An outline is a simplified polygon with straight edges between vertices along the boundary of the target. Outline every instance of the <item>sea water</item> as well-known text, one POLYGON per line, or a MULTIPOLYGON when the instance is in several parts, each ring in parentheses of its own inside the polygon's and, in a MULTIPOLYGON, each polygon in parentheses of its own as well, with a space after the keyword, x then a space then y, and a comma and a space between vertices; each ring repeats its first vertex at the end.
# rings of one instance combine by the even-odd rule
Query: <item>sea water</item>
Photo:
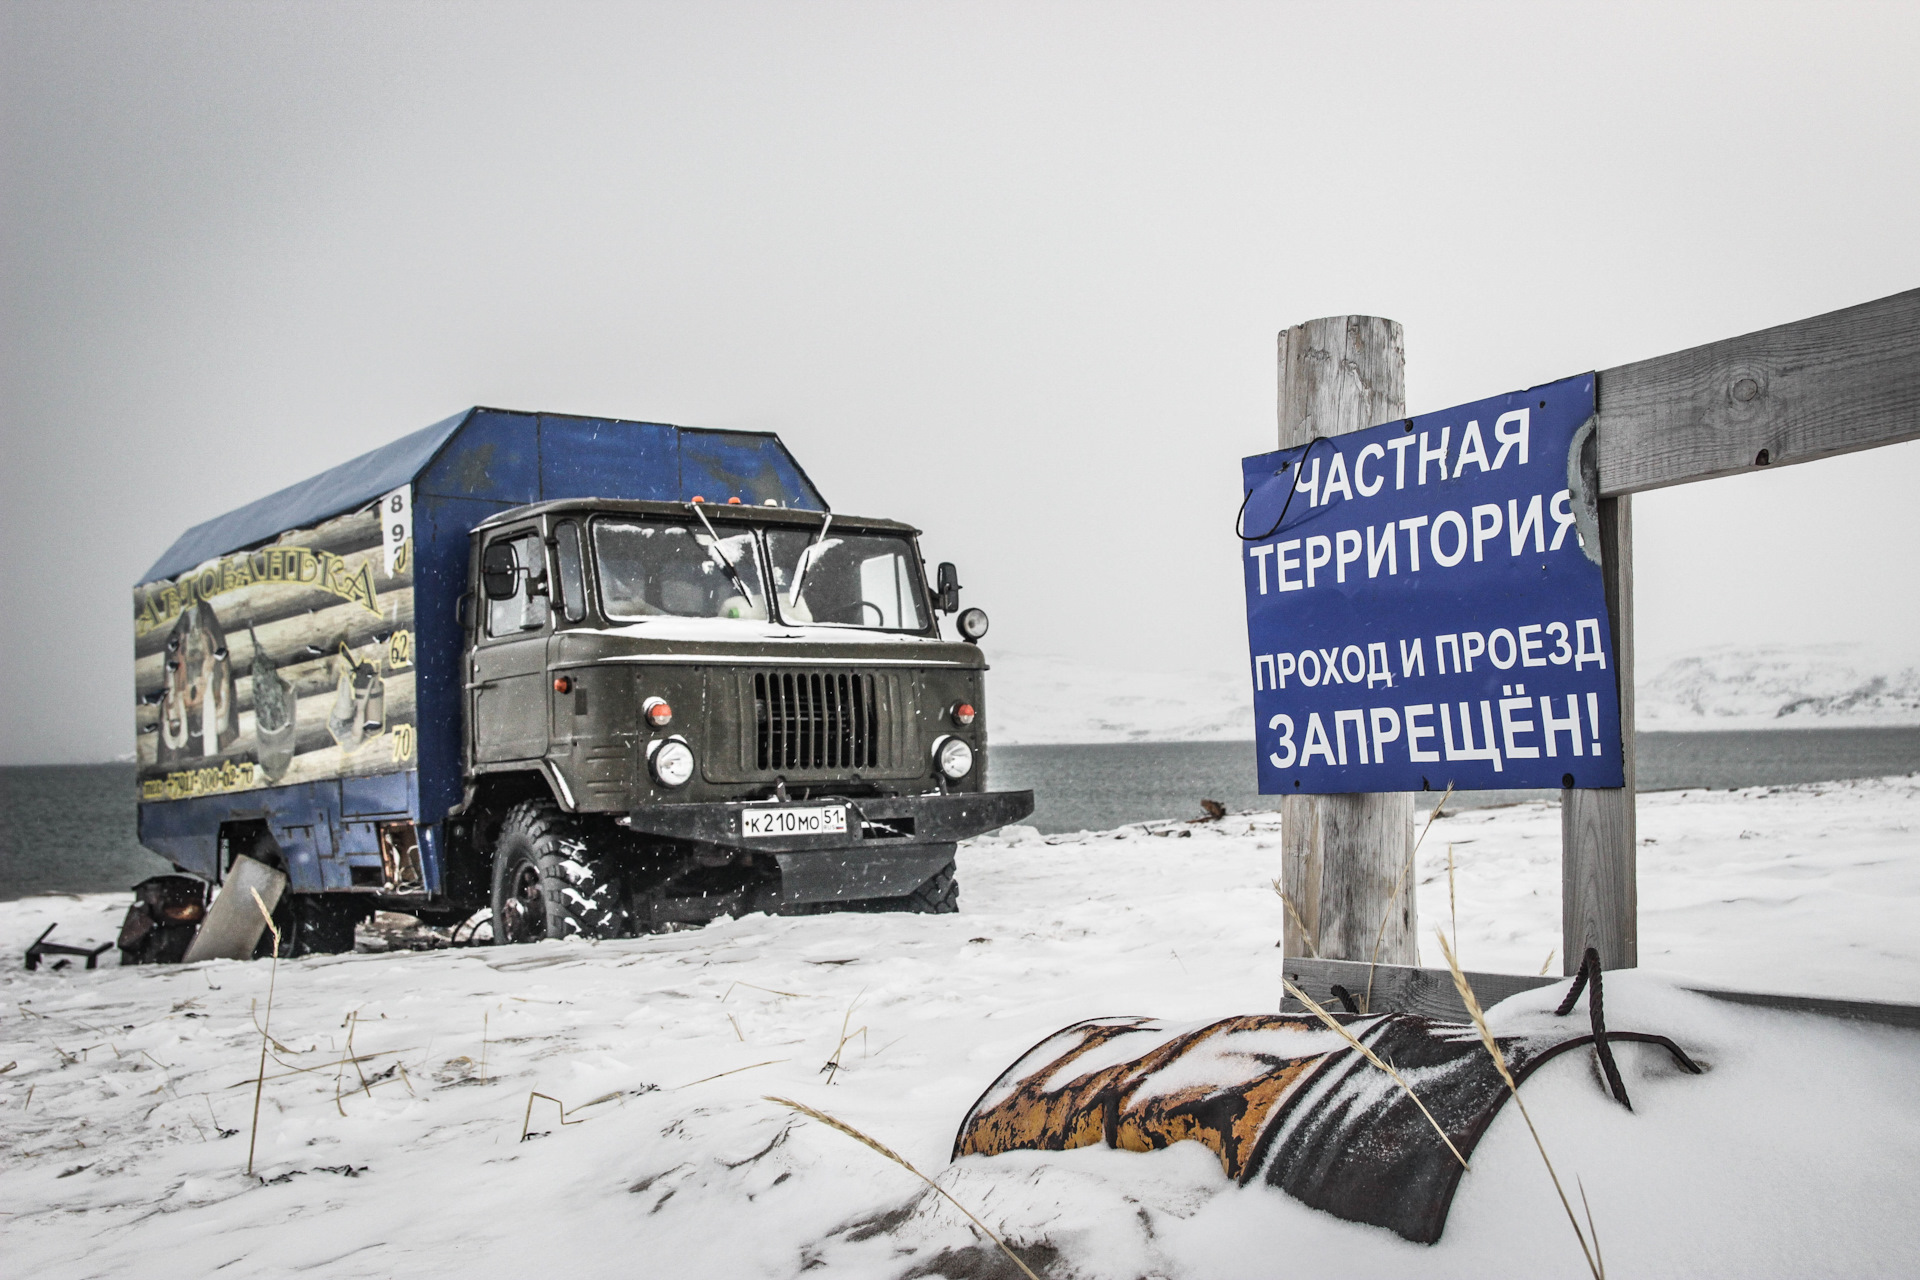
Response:
MULTIPOLYGON (((1201 799, 1215 799, 1230 811, 1277 808, 1281 797, 1258 794, 1254 743, 1152 743, 992 747, 988 782, 993 789, 1034 789, 1037 809, 1028 822, 1046 833, 1107 829, 1133 822, 1201 816, 1201 799)), ((1905 774, 1920 770, 1920 728, 1868 728, 1683 733, 1646 731, 1636 736, 1636 787, 1641 791, 1738 788, 1905 774)), ((1554 790, 1458 792, 1446 802, 1449 810, 1556 797, 1554 790)), ((1416 805, 1440 803, 1442 791, 1416 797, 1416 805)))
MULTIPOLYGON (((1257 792, 1252 742, 997 746, 989 751, 989 785, 996 789, 1034 789, 1037 809, 1028 822, 1046 833, 1107 829, 1133 822, 1198 817, 1202 799, 1216 800, 1230 810, 1277 807, 1278 799, 1257 792)), ((0 901, 38 894, 119 891, 170 866, 139 847, 135 832, 135 784, 132 764, 0 767, 0 901)), ((1637 737, 1637 782, 1642 791, 1775 785, 1910 773, 1920 769, 1920 727, 1641 734, 1637 737)), ((1553 791, 1463 792, 1447 801, 1450 810, 1552 796, 1553 791)), ((1418 799, 1438 803, 1439 792, 1418 799)))

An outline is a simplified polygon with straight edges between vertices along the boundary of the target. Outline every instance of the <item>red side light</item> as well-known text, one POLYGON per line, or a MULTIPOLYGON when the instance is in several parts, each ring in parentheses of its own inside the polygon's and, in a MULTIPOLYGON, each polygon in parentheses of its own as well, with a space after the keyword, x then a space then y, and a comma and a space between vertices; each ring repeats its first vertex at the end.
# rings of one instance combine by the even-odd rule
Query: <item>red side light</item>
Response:
POLYGON ((563 675, 555 678, 553 682, 553 687, 556 692, 563 694, 570 692, 573 686, 569 677, 563 675))
POLYGON ((673 718, 673 709, 665 700, 656 697, 648 699, 644 706, 644 712, 650 723, 657 727, 664 727, 670 724, 673 718))
POLYGON ((962 702, 957 704, 952 708, 951 716, 955 724, 963 727, 972 725, 977 717, 976 709, 970 704, 962 702))

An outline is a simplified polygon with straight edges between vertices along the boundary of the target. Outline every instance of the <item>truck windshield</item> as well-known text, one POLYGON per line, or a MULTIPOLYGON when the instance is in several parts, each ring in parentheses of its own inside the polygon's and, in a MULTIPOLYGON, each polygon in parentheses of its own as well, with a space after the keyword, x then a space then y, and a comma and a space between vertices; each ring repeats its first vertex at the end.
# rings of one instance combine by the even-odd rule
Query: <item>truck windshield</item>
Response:
POLYGON ((875 629, 922 631, 927 623, 911 541, 901 536, 853 532, 833 532, 819 539, 816 531, 800 529, 767 529, 765 536, 780 617, 789 624, 854 626, 875 629))
POLYGON ((700 523, 669 520, 618 520, 601 518, 593 522, 593 539, 604 609, 610 620, 626 621, 654 617, 767 619, 765 595, 752 531, 716 524, 719 546, 700 523))

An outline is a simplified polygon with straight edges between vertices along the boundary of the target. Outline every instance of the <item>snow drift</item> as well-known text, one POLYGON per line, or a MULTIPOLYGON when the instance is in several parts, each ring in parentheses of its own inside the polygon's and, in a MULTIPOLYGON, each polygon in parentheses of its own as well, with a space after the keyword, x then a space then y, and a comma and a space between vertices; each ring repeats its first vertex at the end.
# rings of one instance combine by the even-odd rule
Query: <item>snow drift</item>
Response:
MULTIPOLYGON (((9 1273, 24 1275, 433 1276, 994 1276, 1005 1263, 962 1217, 892 1162, 764 1097, 789 1096, 852 1124, 915 1162, 1051 1278, 1574 1275, 1585 1267, 1518 1113, 1502 1111, 1475 1151, 1440 1243, 1425 1247, 1314 1211, 1265 1186, 1233 1187, 1203 1145, 946 1158, 961 1118, 986 1084, 1057 1028, 1100 1014, 1198 1021, 1276 1009, 1281 967, 1276 814, 1048 837, 1017 827, 962 848, 960 915, 749 917, 690 932, 605 943, 318 957, 279 966, 255 1178, 244 1173, 267 963, 0 974, 0 1185, 9 1273)), ((1641 956, 1648 969, 1608 976, 1609 1022, 1670 1036, 1709 1069, 1703 1078, 1674 1073, 1661 1051, 1619 1053, 1634 1112, 1615 1104, 1577 1053, 1545 1065, 1524 1087, 1561 1176, 1584 1186, 1610 1269, 1622 1276, 1848 1276, 1920 1273, 1920 1244, 1908 1225, 1911 1171, 1920 1165, 1920 1033, 1721 1004, 1681 990, 1677 980, 1911 1001, 1919 998, 1920 779, 1727 792, 1665 793, 1640 800, 1641 956)), ((1557 807, 1532 804, 1442 818, 1425 840, 1418 869, 1422 932, 1451 927, 1446 851, 1453 850, 1461 959, 1473 969, 1537 972, 1559 942, 1557 807)), ((70 939, 111 937, 125 899, 105 895, 0 904, 0 948, 14 957, 50 920, 70 939)), ((1490 1011, 1501 1035, 1536 1026, 1562 994, 1555 984, 1490 1011)))

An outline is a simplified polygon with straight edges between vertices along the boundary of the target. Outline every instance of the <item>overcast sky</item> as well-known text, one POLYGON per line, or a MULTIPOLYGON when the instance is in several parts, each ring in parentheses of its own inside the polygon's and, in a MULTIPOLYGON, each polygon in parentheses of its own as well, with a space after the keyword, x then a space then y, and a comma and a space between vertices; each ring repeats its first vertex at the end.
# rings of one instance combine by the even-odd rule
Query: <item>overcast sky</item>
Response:
MULTIPOLYGON (((0 676, 0 762, 108 759, 132 748, 130 586, 182 529, 475 403, 780 432, 837 509, 914 520, 995 621, 988 647, 1054 652, 1146 672, 1245 663, 1235 514, 1240 456, 1274 447, 1275 332, 1316 315, 1372 312, 1405 324, 1410 411, 1424 411, 1804 317, 1920 285, 1920 6, 1077 4, 87 4, 6 4, 0 39, 0 291, 0 582, 10 604, 0 676)), ((1917 649, 1920 452, 1910 446, 1636 498, 1641 652, 1651 659, 1706 644, 1861 639, 1917 649)))

